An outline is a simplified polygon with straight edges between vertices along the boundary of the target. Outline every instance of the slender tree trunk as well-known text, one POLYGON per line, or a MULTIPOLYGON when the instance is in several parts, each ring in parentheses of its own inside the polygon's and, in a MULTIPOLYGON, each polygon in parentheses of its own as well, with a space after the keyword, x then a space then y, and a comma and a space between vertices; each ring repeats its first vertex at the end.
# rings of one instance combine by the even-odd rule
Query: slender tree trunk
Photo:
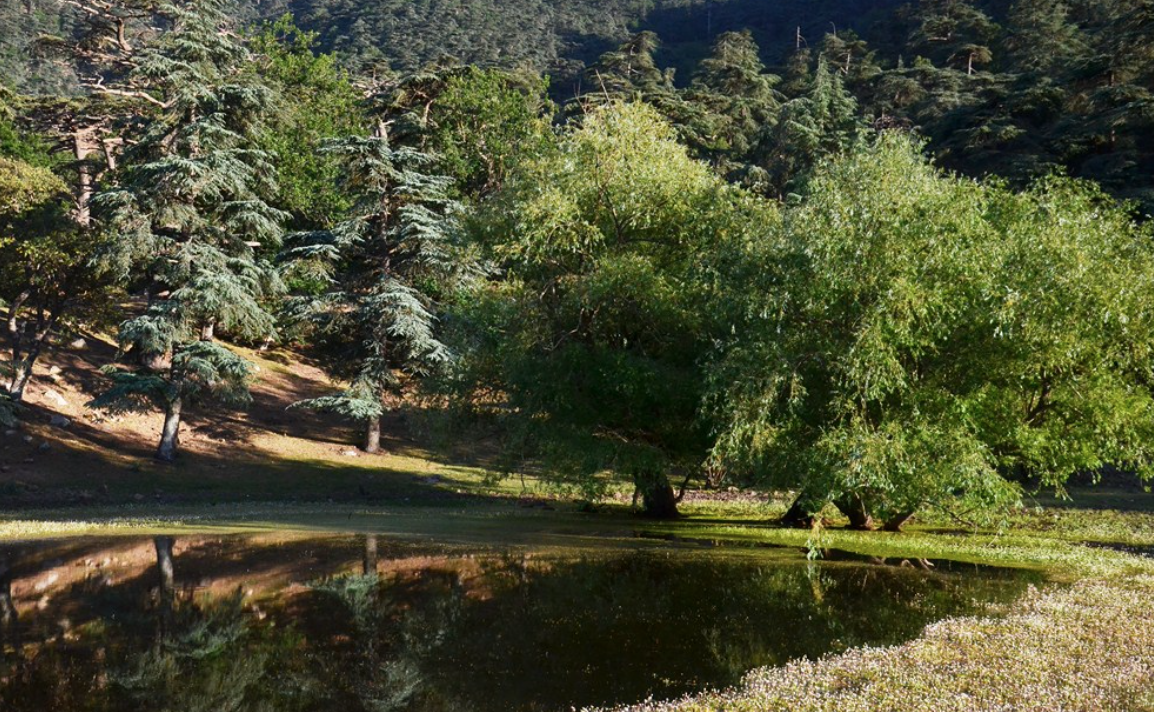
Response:
POLYGON ((857 530, 875 530, 875 523, 867 508, 862 496, 853 494, 835 502, 838 508, 850 521, 850 528, 857 530))
POLYGON ((24 389, 30 374, 30 366, 22 356, 25 334, 19 318, 21 309, 31 296, 30 291, 26 290, 14 297, 9 306, 5 326, 9 344, 13 372, 9 387, 9 392, 13 399, 18 402, 22 399, 24 389))
POLYGON ((26 359, 19 359, 12 362, 12 375, 8 389, 11 399, 16 402, 21 402, 32 371, 32 364, 26 359))
POLYGON ((168 404, 160 441, 156 454, 156 458, 165 462, 173 462, 179 442, 179 431, 181 419, 182 403, 182 398, 178 396, 168 404))
POLYGON ((369 419, 366 423, 366 428, 364 450, 367 453, 374 454, 380 452, 381 426, 381 421, 379 415, 369 419))
POLYGON ((90 205, 94 190, 94 184, 91 164, 87 161, 89 154, 96 149, 95 128, 86 128, 76 131, 73 136, 74 152, 77 163, 77 190, 75 206, 75 221, 83 230, 91 226, 91 212, 90 205))
POLYGON ((378 543, 376 535, 366 535, 365 542, 363 560, 363 574, 367 576, 372 575, 376 575, 377 571, 378 555, 378 543))
POLYGON ((642 513, 648 517, 666 519, 678 517, 677 498, 672 485, 664 473, 658 470, 635 473, 634 479, 637 490, 641 493, 642 505, 642 513))
POLYGON ((158 582, 158 598, 160 615, 158 633, 158 641, 164 639, 170 630, 175 598, 175 584, 173 554, 174 537, 169 536, 156 536, 154 540, 157 560, 158 582))
POLYGON ((13 339, 11 352, 12 356, 11 365, 13 371, 8 392, 16 403, 22 401, 26 387, 32 375, 35 363, 42 352, 43 346, 53 328, 57 318, 53 316, 36 326, 40 327, 30 336, 20 336, 13 339))

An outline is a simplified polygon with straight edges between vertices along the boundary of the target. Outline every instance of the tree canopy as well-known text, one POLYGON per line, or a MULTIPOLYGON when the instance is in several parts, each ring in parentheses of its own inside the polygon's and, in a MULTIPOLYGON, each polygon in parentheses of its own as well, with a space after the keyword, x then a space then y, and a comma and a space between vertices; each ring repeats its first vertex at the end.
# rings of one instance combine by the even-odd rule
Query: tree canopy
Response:
POLYGON ((747 233, 758 215, 774 212, 718 178, 677 143, 672 128, 645 104, 611 103, 587 115, 580 126, 563 137, 557 153, 530 162, 513 179, 484 222, 479 237, 489 257, 502 268, 505 277, 483 292, 464 317, 479 328, 467 338, 466 384, 494 393, 512 440, 511 451, 538 454, 580 488, 595 493, 600 485, 594 476, 611 468, 632 476, 651 514, 669 514, 676 506, 668 472, 694 472, 706 455, 708 436, 696 420, 701 381, 698 359, 714 328, 703 306, 710 284, 704 258, 711 244, 747 233))
POLYGON ((744 315, 711 374, 710 402, 721 428, 713 453, 716 463, 752 479, 801 490, 805 512, 816 513, 826 501, 835 503, 861 528, 883 520, 895 526, 920 508, 937 507, 963 516, 994 511, 1017 498, 1025 475, 1058 487, 1074 473, 1097 470, 1108 462, 1145 472, 1149 464, 1154 405, 1149 388, 1153 304, 1148 286, 1154 267, 1150 229, 1138 226, 1091 185, 1053 178, 1022 194, 946 175, 928 163, 909 139, 892 133, 846 157, 824 163, 810 183, 803 204, 789 210, 764 241, 749 243, 747 280, 730 285, 744 315))

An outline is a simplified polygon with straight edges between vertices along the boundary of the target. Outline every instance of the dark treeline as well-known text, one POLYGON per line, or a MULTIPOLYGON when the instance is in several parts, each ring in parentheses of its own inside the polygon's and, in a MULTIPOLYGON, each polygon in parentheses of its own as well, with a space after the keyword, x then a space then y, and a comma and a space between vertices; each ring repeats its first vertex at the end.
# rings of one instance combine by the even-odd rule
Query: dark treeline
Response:
POLYGON ((769 69, 752 32, 722 32, 683 82, 660 63, 658 35, 639 31, 583 69, 578 96, 561 101, 538 72, 438 61, 408 73, 350 71, 288 16, 248 28, 223 0, 77 0, 83 19, 69 35, 40 37, 35 52, 73 75, 78 90, 62 97, 5 92, 0 107, 0 291, 8 346, 0 418, 12 421, 40 357, 78 328, 114 330, 121 349, 93 409, 153 411, 164 418, 157 458, 177 459, 183 416, 192 407, 245 407, 254 369, 235 347, 279 344, 310 353, 342 387, 296 404, 358 422, 367 452, 380 449, 382 414, 425 395, 458 424, 480 424, 501 434, 509 470, 541 462, 553 482, 594 500, 623 476, 648 515, 674 516, 685 485, 736 483, 798 492, 790 518, 804 523, 831 504, 859 528, 899 527, 915 513, 931 507, 974 519, 1016 503, 1027 480, 1060 488, 1070 475, 1111 466, 1147 472, 1154 429, 1154 251, 1140 205, 1108 197, 1148 193, 1150 54, 1140 10, 1082 21, 1077 10, 1019 0, 1001 26, 973 5, 933 0, 903 11, 888 27, 915 51, 891 61, 848 31, 798 38, 782 69, 769 69), (938 165, 1007 176, 978 181, 942 170, 938 165), (1052 175, 1060 167, 1100 182, 1052 175))

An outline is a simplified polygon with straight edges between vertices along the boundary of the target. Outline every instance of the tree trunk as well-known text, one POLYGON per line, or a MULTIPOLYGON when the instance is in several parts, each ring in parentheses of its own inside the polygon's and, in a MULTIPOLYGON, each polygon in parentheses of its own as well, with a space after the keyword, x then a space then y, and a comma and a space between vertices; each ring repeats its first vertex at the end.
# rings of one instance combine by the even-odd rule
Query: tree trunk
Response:
POLYGON ((673 487, 664 473, 660 471, 650 471, 635 474, 634 479, 637 490, 641 493, 642 503, 642 512, 644 516, 663 519, 675 518, 680 516, 677 507, 677 499, 673 487))
POLYGON ((32 364, 26 359, 13 360, 12 367, 12 375, 8 391, 12 400, 16 402, 21 402, 32 371, 32 364))
POLYGON ((91 165, 88 161, 89 154, 95 150, 96 146, 95 128, 85 128, 77 131, 73 134, 74 153, 78 173, 74 215, 76 223, 83 229, 88 229, 91 225, 91 210, 90 205, 94 190, 94 184, 91 165))
POLYGON ((200 341, 211 342, 215 339, 215 321, 209 321, 201 326, 200 341))
POLYGON ((380 416, 369 418, 366 424, 365 442, 363 448, 366 453, 375 454, 380 451, 381 425, 380 416))
POLYGON ((902 528, 915 514, 913 511, 906 511, 893 516, 885 522, 883 527, 885 531, 896 532, 900 532, 902 528))
POLYGON ((156 372, 167 370, 171 362, 169 354, 164 353, 158 354, 150 354, 141 358, 142 365, 149 371, 156 372))
POLYGON ((376 575, 377 571, 378 555, 378 543, 376 535, 366 535, 365 542, 363 560, 363 574, 367 576, 372 575, 376 575))
POLYGON ((786 527, 801 528, 808 529, 812 527, 817 517, 817 515, 809 511, 809 501, 805 494, 801 492, 797 497, 786 512, 779 521, 779 524, 786 527))
POLYGON ((13 400, 19 402, 23 396, 23 391, 31 372, 31 363, 26 359, 22 357, 25 335, 24 327, 20 323, 20 313, 23 306, 31 298, 30 290, 25 290, 13 298, 9 304, 5 327, 10 347, 10 360, 13 370, 9 388, 9 392, 13 400))
POLYGON ((182 407, 182 400, 179 396, 170 402, 166 410, 164 424, 162 430, 161 439, 156 454, 156 459, 166 462, 170 462, 174 460, 179 442, 179 431, 182 407))
POLYGON ((861 496, 854 494, 840 500, 834 503, 842 513, 850 519, 850 529, 861 530, 875 530, 875 524, 861 496))

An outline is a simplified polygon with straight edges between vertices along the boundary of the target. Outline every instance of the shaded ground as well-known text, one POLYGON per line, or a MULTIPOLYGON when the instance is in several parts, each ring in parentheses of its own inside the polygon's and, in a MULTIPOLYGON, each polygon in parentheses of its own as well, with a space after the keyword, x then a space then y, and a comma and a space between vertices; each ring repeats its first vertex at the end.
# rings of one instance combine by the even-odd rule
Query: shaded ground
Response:
POLYGON ((409 411, 391 414, 384 423, 383 454, 370 456, 355 449, 360 435, 354 426, 335 417, 287 407, 294 402, 338 389, 316 365, 293 354, 237 349, 259 367, 251 406, 233 412, 209 405, 190 408, 180 436, 181 452, 176 463, 167 466, 152 459, 162 420, 159 412, 111 417, 85 407, 105 381, 98 369, 113 360, 116 348, 105 339, 90 336, 84 349, 59 351, 40 365, 26 395, 27 406, 20 429, 0 431, 0 508, 134 502, 162 503, 289 500, 316 501, 455 501, 477 496, 520 494, 520 480, 501 489, 485 486, 488 443, 464 442, 431 450, 428 439, 417 439, 409 411), (50 424, 62 416, 70 421, 63 427, 50 424))

